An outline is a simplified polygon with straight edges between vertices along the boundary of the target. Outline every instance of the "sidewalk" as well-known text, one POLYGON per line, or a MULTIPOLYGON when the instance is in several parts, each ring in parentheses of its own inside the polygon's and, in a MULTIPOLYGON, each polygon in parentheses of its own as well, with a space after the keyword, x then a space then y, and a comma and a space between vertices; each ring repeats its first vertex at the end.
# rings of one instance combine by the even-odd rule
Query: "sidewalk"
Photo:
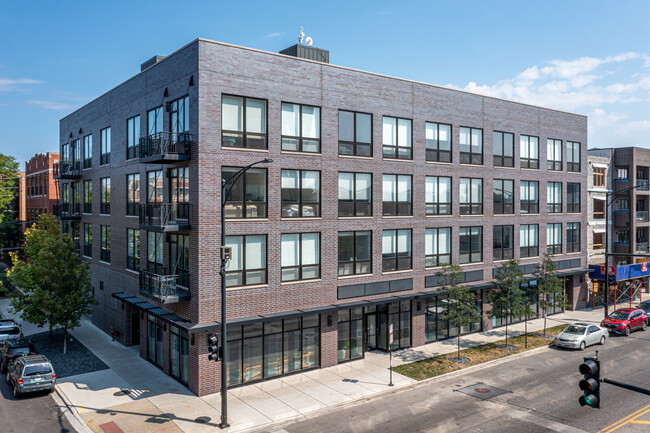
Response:
MULTIPOLYGON (((220 421, 220 397, 218 393, 198 398, 182 385, 139 356, 138 346, 127 348, 116 342, 85 319, 72 334, 107 365, 110 369, 66 378, 59 381, 57 387, 72 407, 76 408, 81 418, 96 432, 125 432, 129 433, 162 432, 214 432, 220 421), (128 389, 128 394, 119 393, 128 389)), ((389 387, 388 354, 369 352, 364 359, 232 389, 228 393, 228 413, 231 426, 227 431, 236 432, 268 426, 276 422, 300 418, 313 412, 398 389, 418 383, 414 380, 393 372, 394 387, 389 387)), ((456 338, 415 348, 393 352, 393 366, 456 351, 456 338)), ((555 315, 548 318, 548 327, 576 321, 599 323, 602 318, 602 310, 584 310, 555 315)), ((468 347, 503 339, 505 335, 504 328, 461 337, 461 347, 468 347)), ((528 321, 529 332, 543 329, 543 318, 528 321)), ((509 336, 523 333, 524 323, 509 325, 509 336)), ((0 310, 4 314, 4 306, 0 302, 0 310)))

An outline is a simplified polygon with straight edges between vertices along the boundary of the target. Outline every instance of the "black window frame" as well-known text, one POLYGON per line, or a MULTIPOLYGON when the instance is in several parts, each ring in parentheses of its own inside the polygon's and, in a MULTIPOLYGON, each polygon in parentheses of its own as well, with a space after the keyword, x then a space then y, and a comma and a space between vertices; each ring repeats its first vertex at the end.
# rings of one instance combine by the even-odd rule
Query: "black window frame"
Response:
POLYGON ((92 224, 84 223, 83 226, 83 256, 90 258, 92 258, 92 224))
POLYGON ((494 261, 514 259, 514 225, 495 225, 493 228, 493 259, 494 261))
POLYGON ((437 227, 433 228, 425 228, 425 268, 432 268, 439 267, 445 264, 451 264, 452 248, 452 243, 451 239, 452 235, 452 227, 437 227), (440 230, 448 230, 449 253, 440 254, 440 230), (438 248, 433 254, 427 254, 426 247, 426 236, 433 235, 437 240, 436 244, 438 248), (446 257, 446 261, 442 259, 446 257))
POLYGON ((140 173, 132 173, 126 175, 127 200, 126 213, 127 216, 138 216, 139 214, 140 197, 141 191, 140 173), (131 201, 131 197, 137 193, 138 197, 137 201, 131 201), (132 188, 132 177, 133 179, 133 183, 137 185, 137 189, 132 188), (135 182, 136 178, 137 176, 137 182, 135 182))
POLYGON ((412 229, 388 229, 386 230, 382 230, 382 273, 408 270, 412 270, 412 252, 413 246, 412 229), (383 253, 383 240, 385 232, 394 232, 395 244, 395 252, 390 254, 390 257, 386 257, 386 253, 383 253), (409 232, 410 246, 408 252, 408 256, 405 256, 406 252, 399 250, 399 243, 398 241, 400 232, 409 232))
POLYGON ((111 238, 110 240, 111 232, 111 227, 104 225, 100 225, 100 260, 107 263, 111 263, 111 238))
POLYGON ((453 180, 451 176, 425 176, 425 215, 452 215, 453 180), (441 198, 440 187, 440 179, 449 179, 449 202, 427 202, 428 194, 426 194, 427 182, 428 179, 435 179, 435 194, 439 199, 441 198))
POLYGON ((581 213, 581 184, 579 183, 567 182, 567 213, 572 213, 577 214, 581 213))
POLYGON ((230 270, 226 269, 226 275, 231 274, 238 273, 242 274, 241 278, 242 284, 230 287, 226 281, 226 288, 239 287, 245 287, 253 285, 263 285, 268 284, 268 265, 269 267, 268 258, 268 234, 248 234, 246 235, 232 235, 226 236, 226 244, 228 239, 228 238, 241 237, 242 239, 242 250, 241 254, 242 258, 242 263, 241 270, 230 270), (246 265, 246 238, 250 236, 264 236, 265 240, 265 258, 264 262, 266 266, 263 268, 248 269, 246 265), (247 281, 247 272, 258 272, 263 270, 264 280, 263 282, 259 282, 248 284, 247 281))
POLYGON ((126 255, 126 268, 135 272, 139 272, 140 268, 140 244, 141 240, 140 235, 140 229, 135 229, 127 228, 126 243, 127 254, 126 255), (134 237, 133 245, 131 245, 130 238, 132 234, 134 237))
POLYGON ((147 255, 146 259, 147 265, 147 271, 159 275, 164 273, 164 238, 162 232, 150 231, 146 231, 147 235, 147 255), (150 242, 152 238, 154 242, 150 242), (155 259, 152 262, 151 258, 155 259))
POLYGON ((579 252, 581 251, 580 240, 580 222, 567 222, 566 225, 566 232, 567 237, 566 244, 567 244, 566 251, 568 253, 579 252))
POLYGON ((111 148, 111 128, 110 126, 100 130, 100 166, 106 165, 110 164, 111 148))
POLYGON ((382 216, 413 216, 413 179, 411 175, 393 174, 382 174, 382 216), (386 177, 393 177, 394 181, 395 201, 383 201, 383 185, 386 177), (400 178, 403 178, 408 176, 410 185, 409 189, 410 200, 406 201, 400 200, 400 196, 398 188, 400 178))
POLYGON ((92 214, 92 179, 88 179, 83 181, 83 213, 92 214))
POLYGON ((83 169, 92 168, 92 134, 89 134, 83 137, 83 145, 84 149, 83 153, 84 157, 83 162, 83 169))
POLYGON ((321 189, 321 181, 322 179, 320 170, 283 169, 281 171, 281 217, 294 219, 299 218, 316 218, 321 217, 321 202, 322 198, 321 189), (317 187, 318 193, 318 201, 316 202, 303 200, 303 173, 318 173, 318 183, 317 187), (283 188, 282 185, 283 176, 284 172, 298 172, 298 201, 291 201, 285 198, 285 191, 288 188, 283 188), (285 207, 294 206, 298 205, 298 216, 290 216, 285 211, 285 207), (305 215, 305 205, 309 205, 311 209, 315 209, 316 211, 314 215, 305 215))
POLYGON ((413 120, 411 119, 384 115, 382 118, 382 159, 395 160, 413 160, 413 120), (395 119, 395 145, 388 145, 384 144, 383 129, 383 125, 384 119, 395 119), (411 131, 410 138, 410 146, 399 146, 399 122, 400 120, 409 122, 411 131), (401 157, 399 149, 408 149, 408 157, 401 157), (387 154, 387 150, 392 150, 392 156, 387 154))
MULTIPOLYGON (((460 164, 475 165, 484 165, 484 132, 482 128, 476 128, 464 126, 460 126, 459 129, 459 137, 465 129, 469 130, 469 152, 465 152, 460 149, 459 156, 459 160, 460 164), (473 147, 473 132, 476 130, 481 132, 481 152, 477 153, 472 151, 473 147)), ((459 150, 461 145, 461 144, 459 139, 459 150)))
POLYGON ((353 198, 351 203, 347 200, 338 199, 338 216, 347 218, 368 217, 373 217, 373 173, 355 172, 338 172, 337 179, 337 185, 340 189, 340 174, 353 174, 353 198), (370 188, 370 196, 368 202, 357 202, 357 175, 365 175, 370 176, 369 182, 370 188), (351 212, 341 212, 351 204, 352 215, 348 214, 351 212), (362 211, 367 209, 367 213, 363 213, 359 214, 359 211, 362 211))
POLYGON ((346 110, 339 109, 339 113, 338 120, 339 124, 338 147, 338 154, 341 156, 351 156, 373 158, 373 140, 374 118, 373 114, 369 113, 346 110), (351 113, 353 116, 353 129, 354 141, 342 140, 340 131, 341 121, 341 112, 346 113, 351 113), (370 142, 368 143, 361 142, 357 140, 358 119, 358 115, 369 116, 370 118, 370 142), (342 146, 352 146, 352 153, 341 152, 342 146), (368 148, 368 153, 359 152, 359 148, 368 148))
POLYGON ((547 138, 547 171, 563 171, 563 154, 562 156, 563 149, 563 145, 562 140, 550 138, 547 138), (551 141, 553 143, 552 150, 553 148, 552 156, 549 150, 549 145, 551 141), (559 159, 557 159, 556 150, 557 149, 561 150, 560 151, 559 159), (559 146, 556 145, 559 143, 559 146), (553 159, 550 158, 553 157, 553 159))
MULTIPOLYGON (((562 189, 562 182, 547 182, 547 213, 551 214, 562 214, 562 197, 563 192, 562 189), (559 184, 560 196, 560 203, 550 201, 548 191, 550 185, 554 191, 558 186, 559 184)), ((555 197, 555 191, 552 196, 555 197)))
POLYGON ((520 214, 539 214, 539 181, 520 180, 520 214), (530 191, 533 186, 536 193, 536 200, 530 200, 530 191), (524 199, 524 194, 521 193, 522 189, 527 189, 527 195, 529 199, 527 200, 524 199))
POLYGON ((147 136, 154 135, 163 132, 164 128, 164 120, 162 112, 164 106, 160 105, 149 110, 147 110, 147 136))
POLYGON ((539 257, 539 224, 521 224, 520 227, 520 258, 539 257), (522 236, 522 230, 526 231, 528 245, 526 246, 521 245, 523 237, 522 236), (532 236, 532 232, 531 227, 536 226, 537 237, 532 236), (536 245, 531 245, 531 239, 534 239, 536 245))
POLYGON ((223 129, 223 119, 221 124, 222 132, 221 146, 224 148, 232 148, 257 149, 264 150, 268 149, 268 108, 269 104, 267 99, 228 94, 224 93, 221 98, 221 108, 223 113, 223 97, 242 98, 242 131, 236 131, 223 129), (265 105, 265 116, 266 114, 264 133, 252 133, 247 132, 248 127, 247 118, 247 100, 263 101, 265 105), (232 145, 225 144, 226 134, 231 134, 228 138, 232 138, 232 145), (252 144, 254 139, 263 142, 261 146, 253 146, 252 144), (235 145, 239 142, 242 145, 235 145))
MULTIPOLYGON (((299 108, 299 119, 298 130, 300 134, 299 136, 292 136, 281 134, 281 150, 285 152, 295 152, 311 154, 320 154, 321 150, 322 136, 321 132, 322 126, 322 107, 308 104, 295 103, 286 101, 282 101, 281 104, 281 112, 282 114, 282 109, 285 104, 290 105, 297 105, 299 108), (303 137, 303 107, 318 108, 318 138, 303 137), (317 142, 317 150, 314 152, 304 150, 304 141, 312 141, 317 142), (285 139, 298 141, 298 150, 289 149, 285 149, 285 139)), ((282 130, 282 124, 281 126, 281 132, 282 130)))
POLYGON ((140 120, 140 116, 139 114, 126 119, 126 143, 127 147, 126 152, 126 161, 133 159, 139 158, 139 144, 141 127, 140 120), (135 126, 136 118, 137 120, 137 135, 135 126))
POLYGON ((515 214, 514 203, 514 187, 514 180, 510 179, 493 179, 493 215, 515 214), (507 182, 510 186, 510 202, 506 201, 507 192, 506 187, 507 182), (497 202, 497 191, 501 191, 501 202, 497 202))
POLYGON ((483 215, 483 197, 484 193, 483 184, 483 178, 467 178, 463 177, 459 179, 459 195, 460 215, 483 215), (474 180, 480 181, 481 191, 480 198, 480 202, 474 203, 472 199, 472 185, 474 180), (468 195, 469 201, 465 202, 461 201, 460 195, 461 185, 460 185, 463 180, 469 180, 469 191, 468 195))
POLYGON ((110 211, 111 211, 110 207, 111 189, 111 177, 104 177, 100 179, 100 215, 110 215, 110 211))
POLYGON ((499 131, 493 131, 493 165, 496 167, 514 167, 515 153, 515 144, 514 146, 515 137, 514 133, 499 131), (511 156, 506 156, 506 145, 505 140, 506 136, 511 137, 511 156), (497 142, 496 137, 500 136, 501 150, 502 154, 498 154, 496 148, 497 142))
POLYGON ((426 161, 430 162, 453 163, 453 137, 452 139, 453 126, 449 124, 437 122, 425 122, 425 134, 427 129, 430 126, 435 126, 436 135, 437 139, 427 139, 425 135, 425 162, 426 161), (449 128, 449 150, 440 150, 440 127, 444 126, 449 128))
POLYGON ((147 181, 146 194, 146 203, 151 204, 159 204, 164 202, 164 172, 161 168, 156 170, 151 170, 146 172, 147 181), (160 196, 158 193, 158 179, 162 180, 162 184, 160 187, 160 196), (153 179, 154 183, 152 185, 151 181, 153 179), (153 174, 153 178, 150 176, 153 174))
POLYGON ((547 233, 551 228, 554 232, 557 228, 556 226, 559 226, 559 234, 560 240, 559 238, 560 244, 548 244, 548 233, 547 236, 547 254, 552 255, 557 255, 562 254, 562 223, 547 223, 547 233))
POLYGON ((281 245, 283 240, 282 237, 286 235, 298 235, 298 266, 282 266, 282 252, 281 255, 281 283, 300 281, 304 281, 317 280, 321 278, 322 262, 322 257, 321 232, 302 232, 298 233, 281 233, 281 245), (317 233, 318 237, 318 264, 304 265, 303 262, 303 235, 312 235, 317 233), (312 278, 303 278, 303 273, 304 269, 309 267, 317 267, 318 269, 317 276, 312 278), (284 270, 291 269, 297 269, 298 271, 298 278, 294 279, 284 279, 284 270))
POLYGON ((581 173, 581 142, 567 141, 567 172, 572 172, 581 173), (577 152, 578 162, 574 161, 575 151, 577 146, 577 152))
POLYGON ((171 233, 168 238, 170 265, 172 275, 176 275, 176 282, 178 286, 181 286, 189 289, 190 281, 190 271, 189 267, 190 255, 191 255, 189 247, 189 235, 180 233, 171 233))
POLYGON ((524 135, 520 135, 520 168, 525 169, 532 169, 539 170, 539 136, 524 135), (526 140, 525 145, 527 148, 528 157, 523 157, 523 152, 521 152, 521 146, 525 144, 521 140, 526 140), (531 158, 530 156, 532 147, 535 146, 536 150, 537 158, 531 158), (536 139, 536 143, 532 142, 531 139, 532 138, 536 139))
POLYGON ((337 235, 338 250, 337 259, 337 273, 338 277, 343 277, 353 275, 372 275, 373 257, 373 245, 372 240, 373 234, 372 230, 361 230, 359 231, 339 231, 337 235), (347 235, 351 233, 352 235, 354 256, 352 260, 341 261, 341 254, 340 256, 341 247, 340 243, 342 234, 347 235), (362 235, 368 236, 369 240, 368 250, 369 260, 358 260, 358 245, 357 238, 362 235), (350 273, 341 272, 345 267, 345 265, 348 265, 352 263, 352 272, 350 273), (365 263, 369 266, 369 272, 361 272, 359 271, 365 263))
POLYGON ((250 169, 241 174, 234 184, 229 180, 244 167, 230 166, 222 166, 222 179, 224 179, 230 188, 241 182, 242 196, 242 202, 232 200, 232 193, 229 194, 228 199, 225 204, 226 208, 231 203, 241 204, 241 216, 237 216, 233 217, 226 215, 225 219, 248 219, 252 220, 257 219, 263 219, 268 218, 268 210, 269 194, 268 169, 264 168, 256 168, 250 169), (265 182, 265 189, 264 193, 265 199, 263 202, 259 201, 253 202, 252 206, 257 206, 254 208, 259 209, 259 205, 263 203, 264 215, 251 216, 247 216, 247 198, 246 189, 248 175, 264 172, 265 182), (227 179, 224 178, 224 170, 234 170, 234 173, 227 179))
POLYGON ((481 263, 483 260, 483 226, 461 226, 459 229, 459 264, 481 263), (472 246, 476 241, 478 237, 480 248, 473 250, 472 246), (463 242, 470 248, 466 251, 464 251, 463 247, 463 242), (479 233, 478 234, 472 233, 473 229, 478 229, 479 233), (479 255, 478 261, 473 258, 475 254, 479 255), (469 237, 468 240, 463 241, 463 237, 469 237), (462 257, 465 255, 468 256, 466 260, 462 257), (469 233, 464 234, 465 229, 469 233))

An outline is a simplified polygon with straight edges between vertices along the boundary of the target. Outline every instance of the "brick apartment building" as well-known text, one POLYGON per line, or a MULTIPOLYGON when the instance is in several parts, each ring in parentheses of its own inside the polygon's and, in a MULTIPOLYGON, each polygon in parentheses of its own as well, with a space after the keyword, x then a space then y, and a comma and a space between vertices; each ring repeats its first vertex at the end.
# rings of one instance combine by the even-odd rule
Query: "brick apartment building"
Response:
POLYGON ((27 226, 31 225, 38 217, 41 214, 54 214, 59 202, 53 169, 55 164, 59 162, 59 153, 56 152, 36 153, 30 160, 25 162, 25 168, 26 198, 25 202, 27 226))
POLYGON ((395 324, 395 348, 414 347, 452 336, 500 326, 506 322, 487 315, 486 293, 492 286, 493 268, 509 256, 518 259, 528 279, 547 250, 558 264, 572 308, 586 306, 586 215, 580 200, 587 196, 587 117, 331 65, 326 51, 300 45, 284 52, 310 58, 300 58, 198 39, 165 58, 157 56, 143 65, 141 72, 60 121, 61 161, 59 171, 65 220, 78 224, 82 255, 91 263, 93 291, 99 303, 93 314, 94 323, 126 345, 140 344, 140 354, 200 395, 219 391, 219 363, 207 361, 207 335, 218 331, 220 319, 220 194, 222 177, 228 180, 238 169, 268 157, 273 163, 256 165, 237 181, 226 207, 227 242, 234 254, 227 270, 228 337, 228 384, 234 386, 363 357, 366 350, 386 350, 388 322, 395 324), (449 327, 438 315, 446 295, 440 291, 439 265, 446 262, 462 265, 464 281, 473 288, 484 319, 460 330, 449 327))

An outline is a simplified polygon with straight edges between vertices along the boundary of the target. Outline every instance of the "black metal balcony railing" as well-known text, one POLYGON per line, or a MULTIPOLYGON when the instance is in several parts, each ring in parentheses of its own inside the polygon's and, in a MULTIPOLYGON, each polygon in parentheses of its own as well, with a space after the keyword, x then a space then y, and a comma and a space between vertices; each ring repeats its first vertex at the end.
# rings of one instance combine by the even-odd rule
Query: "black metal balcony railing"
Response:
POLYGON ((191 145, 193 138, 191 134, 185 133, 159 132, 140 139, 139 148, 139 157, 142 162, 172 162, 188 160, 191 158, 191 145))
POLYGON ((141 228, 150 230, 171 232, 178 231, 185 231, 190 229, 190 217, 191 207, 190 203, 149 203, 140 205, 139 220, 141 228))
POLYGON ((647 211, 636 211, 636 222, 648 222, 649 220, 649 212, 647 211))
POLYGON ((637 253, 648 253, 649 247, 649 246, 648 242, 637 242, 636 245, 636 249, 637 253))
POLYGON ((637 190, 648 191, 649 187, 649 183, 648 179, 637 179, 636 182, 637 190))
POLYGON ((614 192, 617 194, 627 193, 629 194, 630 183, 629 178, 617 178, 614 182, 614 192))
POLYGON ((79 219, 80 217, 80 203, 60 203, 58 206, 58 212, 57 216, 59 216, 62 220, 79 219))
POLYGON ((77 178, 81 176, 81 166, 79 161, 74 162, 63 162, 55 163, 53 167, 53 177, 57 179, 72 179, 77 178))
POLYGON ((140 271, 140 294, 156 300, 162 303, 172 303, 190 300, 189 285, 189 275, 186 271, 175 275, 167 274, 167 270, 163 269, 161 274, 157 274, 149 271, 140 271))

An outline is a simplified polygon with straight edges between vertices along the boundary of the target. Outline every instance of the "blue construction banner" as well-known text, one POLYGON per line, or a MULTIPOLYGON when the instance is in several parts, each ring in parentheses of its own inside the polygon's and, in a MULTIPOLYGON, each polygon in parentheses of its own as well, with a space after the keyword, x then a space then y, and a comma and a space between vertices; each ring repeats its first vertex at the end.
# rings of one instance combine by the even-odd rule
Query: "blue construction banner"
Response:
MULTIPOLYGON (((619 281, 650 276, 650 268, 647 262, 639 263, 614 267, 610 265, 609 273, 615 276, 615 280, 619 281)), ((601 280, 605 280, 605 266, 595 265, 589 265, 590 270, 589 275, 590 279, 601 280)))

